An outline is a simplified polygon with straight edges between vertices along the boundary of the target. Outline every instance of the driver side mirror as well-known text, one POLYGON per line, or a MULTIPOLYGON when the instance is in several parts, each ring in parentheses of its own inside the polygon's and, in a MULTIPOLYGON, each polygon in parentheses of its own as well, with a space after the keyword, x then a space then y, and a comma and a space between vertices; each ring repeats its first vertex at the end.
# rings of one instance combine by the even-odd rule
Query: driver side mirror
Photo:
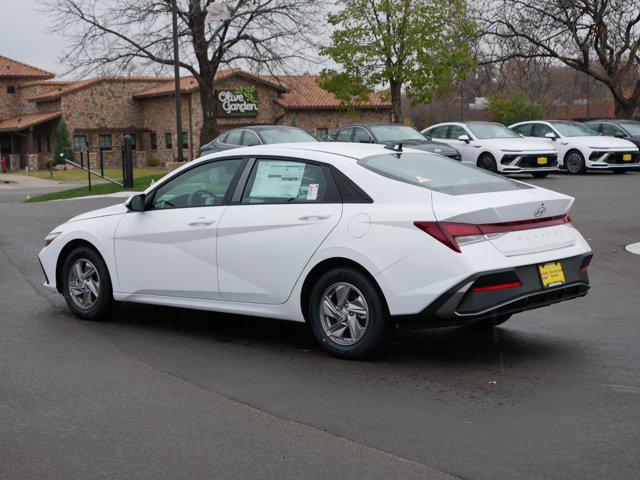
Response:
POLYGON ((125 204, 126 208, 130 211, 137 212, 141 212, 145 210, 145 197, 146 197, 144 193, 138 194, 131 197, 125 204))
POLYGON ((549 132, 545 134, 545 138, 551 139, 551 140, 555 141, 557 138, 554 132, 549 132))
POLYGON ((467 143, 468 145, 471 141, 470 137, 466 134, 465 134, 458 136, 458 140, 467 143))

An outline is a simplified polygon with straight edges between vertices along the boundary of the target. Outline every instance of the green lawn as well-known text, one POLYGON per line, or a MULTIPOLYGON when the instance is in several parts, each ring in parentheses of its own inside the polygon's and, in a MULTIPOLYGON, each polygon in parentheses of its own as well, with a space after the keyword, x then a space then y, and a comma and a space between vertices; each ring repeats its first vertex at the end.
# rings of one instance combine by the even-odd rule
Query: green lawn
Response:
MULTIPOLYGON (((51 177, 49 170, 41 170, 29 172, 15 172, 20 174, 44 179, 62 182, 76 183, 87 182, 87 172, 78 168, 60 171, 54 170, 51 177)), ((134 178, 143 177, 154 175, 161 175, 167 173, 167 169, 157 168, 143 167, 145 168, 134 168, 133 174, 134 178)), ((122 168, 106 168, 103 173, 107 177, 118 181, 122 180, 122 168)), ((92 176, 92 182, 102 182, 103 180, 97 176, 92 176)))
MULTIPOLYGON (((25 203, 39 202, 52 200, 65 199, 94 195, 99 195, 112 193, 125 190, 116 184, 108 183, 101 183, 99 184, 93 184, 91 192, 89 191, 88 186, 66 190, 35 196, 25 201, 25 203)), ((134 175, 134 186, 132 191, 141 191, 145 189, 150 185, 152 181, 156 181, 164 176, 164 172, 159 174, 137 177, 134 175)))

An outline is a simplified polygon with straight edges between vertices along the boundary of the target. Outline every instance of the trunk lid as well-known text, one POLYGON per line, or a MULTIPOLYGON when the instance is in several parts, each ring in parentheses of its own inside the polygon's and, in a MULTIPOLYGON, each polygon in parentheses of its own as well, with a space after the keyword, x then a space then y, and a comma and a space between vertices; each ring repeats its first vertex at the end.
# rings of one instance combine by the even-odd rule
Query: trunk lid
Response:
MULTIPOLYGON (((568 214, 573 203, 573 198, 559 193, 540 188, 532 188, 465 194, 451 195, 436 191, 432 191, 432 203, 435 217, 439 221, 478 224, 490 224, 547 218, 568 214)), ((551 250, 570 246, 576 243, 578 232, 571 225, 558 225, 549 227, 509 232, 493 238, 489 240, 497 249, 507 256, 521 255, 551 250)))

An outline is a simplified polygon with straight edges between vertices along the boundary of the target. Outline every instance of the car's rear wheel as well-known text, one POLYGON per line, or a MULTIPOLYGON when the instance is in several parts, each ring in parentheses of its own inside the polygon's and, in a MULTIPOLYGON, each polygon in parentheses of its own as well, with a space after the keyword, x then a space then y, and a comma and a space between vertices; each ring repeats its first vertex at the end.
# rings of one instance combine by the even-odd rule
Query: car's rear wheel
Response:
POLYGON ((489 171, 495 173, 498 171, 496 162, 491 154, 485 153, 480 156, 477 162, 478 167, 489 171))
POLYGON ((586 169, 585 161, 583 156, 578 150, 573 150, 568 152, 566 156, 564 161, 564 165, 568 173, 575 175, 585 173, 586 169))
POLYGON ((511 318, 511 314, 504 314, 506 315, 501 315, 477 321, 471 325, 472 328, 483 329, 489 329, 495 327, 504 323, 511 318))
POLYGON ((544 178, 548 176, 549 174, 549 172, 533 172, 532 175, 535 178, 544 178))
POLYGON ((389 324, 386 306, 377 288, 368 277, 355 269, 347 267, 339 267, 330 270, 321 276, 315 284, 311 292, 308 308, 308 317, 313 333, 322 347, 331 354, 339 358, 356 359, 369 357, 381 349, 389 337, 389 324))
POLYGON ((78 247, 72 251, 65 260, 63 267, 63 292, 67 305, 76 316, 88 320, 99 320, 104 318, 108 315, 113 304, 112 288, 107 268, 99 254, 93 249, 86 247, 78 247))

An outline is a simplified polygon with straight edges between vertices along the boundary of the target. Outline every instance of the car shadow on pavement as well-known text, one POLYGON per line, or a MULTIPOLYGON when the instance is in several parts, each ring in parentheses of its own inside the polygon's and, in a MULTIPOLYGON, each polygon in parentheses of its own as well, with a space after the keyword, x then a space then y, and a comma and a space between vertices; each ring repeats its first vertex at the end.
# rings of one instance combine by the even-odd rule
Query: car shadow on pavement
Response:
MULTIPOLYGON (((323 354, 307 324, 263 318, 191 310, 176 308, 124 303, 105 326, 109 330, 132 330, 152 340, 159 337, 164 339, 175 336, 207 343, 220 342, 252 347, 274 352, 313 352, 319 355, 323 354)), ((465 364, 471 362, 478 365, 495 365, 507 359, 510 364, 528 362, 537 359, 549 360, 558 355, 567 355, 575 346, 565 339, 543 333, 534 333, 511 327, 507 324, 487 331, 470 328, 450 328, 408 333, 395 333, 388 348, 375 359, 379 362, 390 363, 430 363, 465 364)))

